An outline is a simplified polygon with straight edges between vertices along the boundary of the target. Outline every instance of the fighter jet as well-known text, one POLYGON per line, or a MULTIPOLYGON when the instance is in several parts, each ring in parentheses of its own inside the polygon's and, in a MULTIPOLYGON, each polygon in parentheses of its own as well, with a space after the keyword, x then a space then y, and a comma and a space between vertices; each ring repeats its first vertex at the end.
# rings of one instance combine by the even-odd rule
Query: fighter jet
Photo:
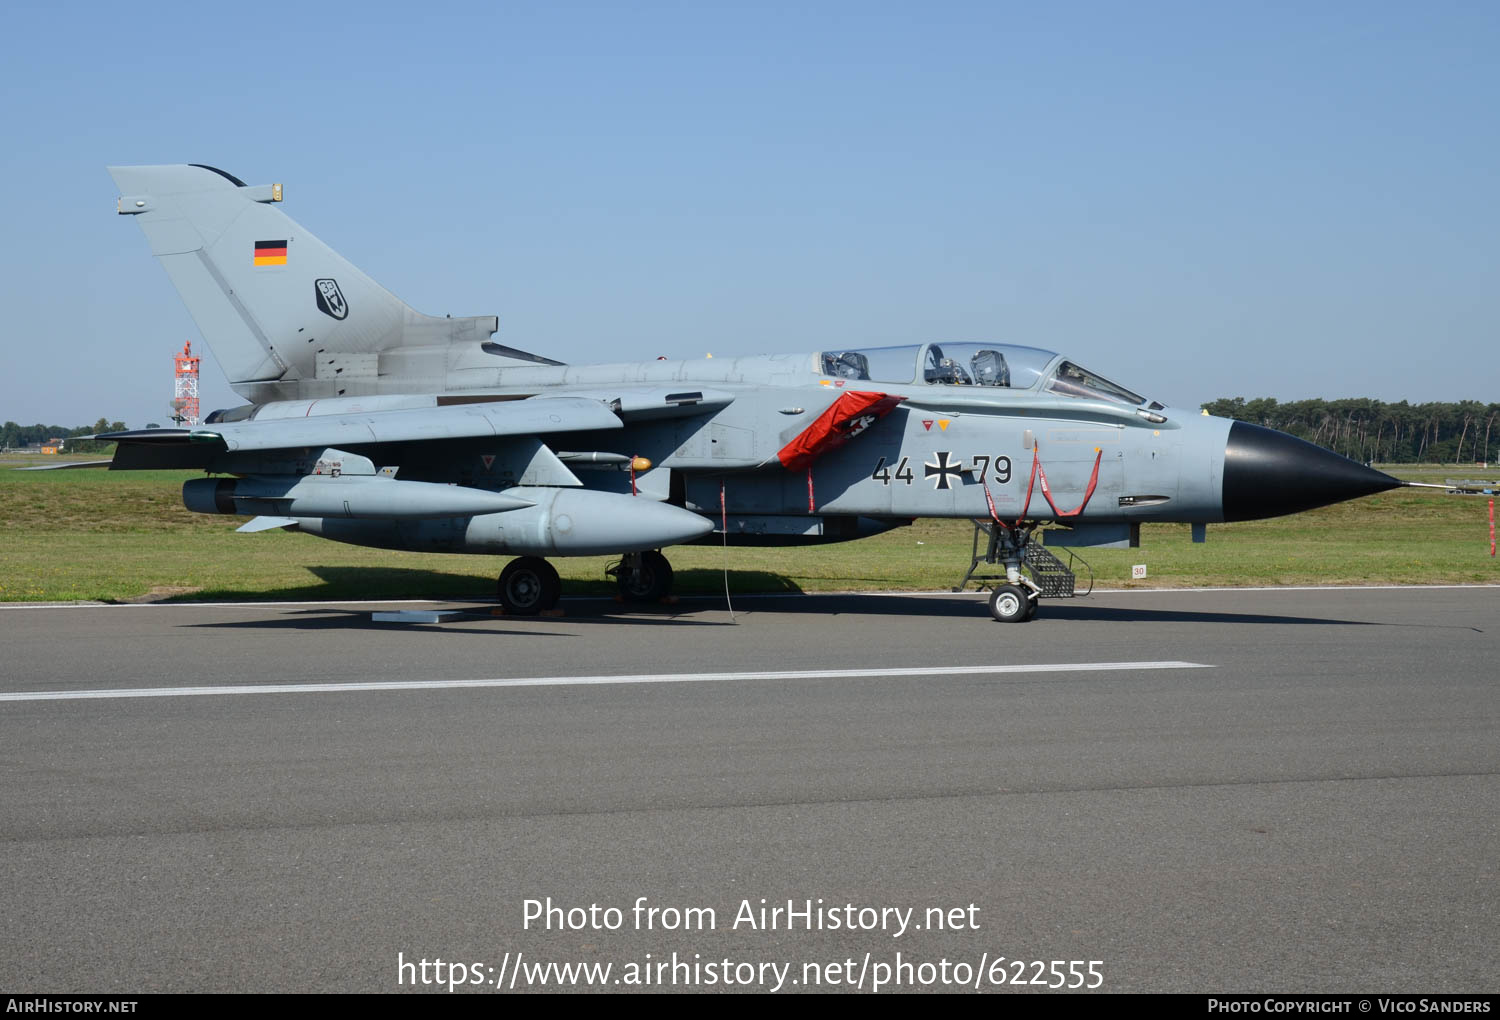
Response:
POLYGON ((191 511, 254 517, 240 531, 287 528, 342 542, 392 549, 515 555, 499 574, 498 600, 512 614, 535 614, 556 605, 561 583, 547 557, 619 554, 618 585, 628 600, 658 600, 671 591, 672 570, 662 548, 698 541, 770 545, 837 542, 873 535, 924 517, 975 518, 991 533, 990 558, 1004 567, 989 602, 995 620, 1028 621, 1046 590, 1035 571, 1045 545, 1133 545, 1143 522, 1189 522, 1198 541, 1206 524, 1289 514, 1399 486, 1394 478, 1280 432, 1165 406, 1049 350, 1004 343, 957 340, 696 360, 573 366, 499 342, 497 317, 440 318, 417 313, 281 211, 282 185, 253 186, 209 165, 110 167, 120 193, 118 212, 137 221, 235 390, 248 404, 212 413, 200 426, 114 433, 114 469, 193 468, 208 474, 184 484, 183 501, 191 511))

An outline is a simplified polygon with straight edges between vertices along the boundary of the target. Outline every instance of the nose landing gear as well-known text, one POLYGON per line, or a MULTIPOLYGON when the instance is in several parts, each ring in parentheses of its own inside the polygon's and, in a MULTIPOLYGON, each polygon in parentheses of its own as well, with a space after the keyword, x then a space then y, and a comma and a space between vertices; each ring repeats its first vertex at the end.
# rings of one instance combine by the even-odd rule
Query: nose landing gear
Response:
POLYGON ((973 581, 986 588, 988 582, 996 583, 988 603, 992 617, 998 622, 1026 622, 1036 615, 1041 598, 1070 598, 1091 592, 1093 584, 1092 571, 1083 559, 1068 549, 1069 562, 1065 564, 1042 545, 1034 522, 1011 526, 981 520, 976 522, 971 566, 954 592, 962 591, 973 581), (1087 590, 1080 593, 1076 588, 1075 565, 1088 572, 1087 590))
POLYGON ((989 606, 992 617, 998 622, 1024 622, 1032 619, 1038 608, 1039 599, 1036 593, 1018 584, 1006 584, 998 587, 993 591, 989 600, 989 606))

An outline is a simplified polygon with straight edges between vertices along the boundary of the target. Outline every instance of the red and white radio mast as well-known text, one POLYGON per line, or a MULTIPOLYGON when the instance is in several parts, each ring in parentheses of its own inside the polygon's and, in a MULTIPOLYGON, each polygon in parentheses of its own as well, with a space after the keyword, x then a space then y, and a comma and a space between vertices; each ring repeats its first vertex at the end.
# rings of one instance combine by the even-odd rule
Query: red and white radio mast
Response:
POLYGON ((171 403, 174 421, 179 425, 193 426, 199 424, 200 418, 199 389, 199 372, 200 358, 191 356, 191 343, 187 340, 182 351, 174 357, 175 371, 174 398, 171 403))

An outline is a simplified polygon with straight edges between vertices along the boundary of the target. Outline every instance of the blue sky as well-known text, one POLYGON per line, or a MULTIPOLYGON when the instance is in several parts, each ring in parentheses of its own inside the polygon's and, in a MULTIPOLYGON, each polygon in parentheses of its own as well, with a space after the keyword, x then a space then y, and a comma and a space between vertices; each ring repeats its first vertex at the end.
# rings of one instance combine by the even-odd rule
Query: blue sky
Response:
MULTIPOLYGON (((208 162, 253 183, 284 182, 287 212, 416 308, 434 314, 499 314, 503 342, 575 363, 982 338, 1051 348, 1164 403, 1191 407, 1218 396, 1500 400, 1500 211, 1500 3, 1133 3, 463 4, 176 5, 12 4, 0 49, 0 173, 13 225, 3 257, 5 328, 0 419, 73 425, 98 418, 165 422, 173 353, 198 333, 134 225, 116 215, 107 163, 208 162)), ((240 403, 209 359, 204 362, 204 409, 240 403)))

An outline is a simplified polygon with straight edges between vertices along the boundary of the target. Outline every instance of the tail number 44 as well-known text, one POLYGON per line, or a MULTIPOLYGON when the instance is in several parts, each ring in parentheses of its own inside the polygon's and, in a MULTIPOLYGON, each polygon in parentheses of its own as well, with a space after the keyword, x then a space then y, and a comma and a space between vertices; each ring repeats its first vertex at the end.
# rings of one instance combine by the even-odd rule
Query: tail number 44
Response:
MULTIPOLYGON (((971 466, 962 469, 964 474, 969 474, 976 480, 982 480, 993 466, 992 481, 1003 484, 1010 482, 1012 471, 1012 462, 1008 456, 1000 455, 993 458, 987 455, 975 455, 971 466)), ((891 485, 893 481, 911 485, 915 476, 909 465, 909 458, 902 456, 894 469, 888 463, 886 457, 880 457, 870 478, 884 485, 891 485)))

